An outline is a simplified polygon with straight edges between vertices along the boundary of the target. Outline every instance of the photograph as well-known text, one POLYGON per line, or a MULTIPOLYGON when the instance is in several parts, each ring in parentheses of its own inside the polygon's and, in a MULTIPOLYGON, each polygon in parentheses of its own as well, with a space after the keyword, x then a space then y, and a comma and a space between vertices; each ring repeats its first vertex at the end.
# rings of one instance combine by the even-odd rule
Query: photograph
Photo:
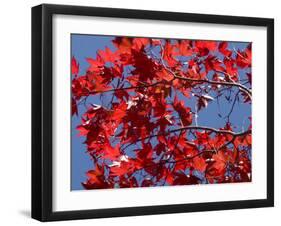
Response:
POLYGON ((186 185, 203 185, 227 183, 252 182, 251 158, 252 154, 252 43, 227 40, 202 40, 143 37, 111 36, 90 34, 71 34, 71 102, 72 117, 71 122, 71 190, 106 189, 186 185))

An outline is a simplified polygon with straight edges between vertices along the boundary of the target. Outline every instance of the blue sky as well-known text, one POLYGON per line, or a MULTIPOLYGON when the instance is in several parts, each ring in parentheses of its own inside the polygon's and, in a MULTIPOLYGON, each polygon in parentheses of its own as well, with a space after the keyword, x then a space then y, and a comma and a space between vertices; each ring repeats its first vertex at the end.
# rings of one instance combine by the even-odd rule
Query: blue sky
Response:
MULTIPOLYGON (((86 181, 86 177, 85 173, 92 168, 92 162, 89 156, 86 152, 86 147, 83 143, 85 137, 78 137, 76 127, 80 122, 80 117, 74 116, 73 115, 71 129, 72 127, 71 171, 71 190, 82 190, 81 182, 86 181)), ((84 75, 89 65, 86 60, 87 57, 96 58, 96 52, 100 49, 105 49, 106 46, 112 49, 116 49, 111 42, 114 38, 114 36, 89 35, 71 34, 71 52, 72 54, 80 64, 80 68, 79 75, 84 75)), ((230 111, 231 105, 227 101, 221 98, 219 104, 215 101, 209 103, 208 107, 199 112, 198 125, 219 128, 225 126, 225 119, 222 117, 218 117, 218 111, 223 117, 230 111)), ((237 126, 235 130, 239 131, 243 130, 243 126, 247 129, 249 122, 245 116, 251 116, 251 108, 249 104, 237 104, 234 108, 231 117, 231 122, 237 126)), ((244 49, 249 43, 229 42, 229 49, 244 49)), ((87 102, 101 105, 100 98, 90 97, 87 102)), ((191 98, 186 105, 190 106, 194 110, 196 103, 195 98, 191 98)), ((81 113, 85 111, 85 107, 81 104, 79 107, 79 112, 81 113)), ((245 75, 241 70, 240 75, 241 80, 245 75)), ((108 97, 110 100, 111 96, 108 97)))

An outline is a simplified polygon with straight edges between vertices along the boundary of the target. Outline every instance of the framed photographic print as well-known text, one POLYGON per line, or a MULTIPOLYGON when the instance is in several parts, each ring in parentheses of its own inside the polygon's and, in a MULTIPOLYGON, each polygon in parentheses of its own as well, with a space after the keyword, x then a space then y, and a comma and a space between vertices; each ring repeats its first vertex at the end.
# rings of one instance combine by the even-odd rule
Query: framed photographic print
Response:
POLYGON ((32 217, 41 221, 47 221, 141 215, 244 208, 269 207, 274 205, 274 95, 274 19, 194 14, 183 13, 43 4, 32 8, 32 217))

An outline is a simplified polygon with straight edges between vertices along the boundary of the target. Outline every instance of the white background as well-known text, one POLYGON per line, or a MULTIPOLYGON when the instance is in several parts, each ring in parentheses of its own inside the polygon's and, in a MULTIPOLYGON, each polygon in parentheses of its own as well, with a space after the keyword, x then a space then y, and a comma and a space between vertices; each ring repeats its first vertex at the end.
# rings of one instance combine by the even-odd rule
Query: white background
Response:
MULTIPOLYGON (((40 3, 40 1, 31 0, 29 1, 2 1, 1 6, 1 18, 0 53, 1 71, 0 76, 1 86, 0 90, 1 104, 0 118, 1 122, 0 132, 1 141, 0 176, 1 180, 0 193, 0 225, 38 225, 38 222, 29 218, 30 212, 30 177, 31 135, 30 116, 31 102, 30 49, 31 45, 30 40, 31 25, 30 7, 40 3)), ((276 116, 281 114, 281 107, 276 104, 280 102, 281 90, 277 85, 281 83, 280 75, 281 71, 280 63, 281 57, 280 53, 281 49, 280 42, 281 38, 281 17, 277 0, 258 1, 250 1, 238 0, 230 2, 216 0, 196 1, 181 0, 166 1, 160 0, 122 1, 114 0, 98 1, 71 0, 67 1, 47 1, 51 3, 113 7, 147 9, 201 13, 224 14, 244 16, 275 17, 275 41, 275 60, 276 64, 275 77, 275 110, 276 116)), ((280 151, 281 143, 280 139, 281 133, 278 129, 281 125, 280 117, 275 117, 275 155, 276 207, 272 208, 195 213, 122 218, 61 222, 51 223, 57 225, 135 225, 157 224, 166 225, 176 224, 221 225, 253 224, 257 223, 261 225, 280 220, 281 202, 280 192, 281 184, 280 165, 277 160, 281 157, 280 151)))

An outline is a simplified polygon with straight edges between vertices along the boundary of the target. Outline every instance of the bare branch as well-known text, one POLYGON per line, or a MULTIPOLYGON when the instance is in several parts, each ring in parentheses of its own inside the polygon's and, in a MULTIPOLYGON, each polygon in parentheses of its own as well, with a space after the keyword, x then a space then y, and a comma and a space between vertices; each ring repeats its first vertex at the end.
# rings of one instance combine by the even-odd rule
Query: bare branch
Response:
POLYGON ((232 86, 239 87, 239 89, 247 95, 250 99, 252 98, 252 94, 250 89, 249 89, 243 85, 239 83, 232 82, 214 81, 209 80, 205 79, 194 79, 180 76, 176 75, 174 75, 175 78, 191 82, 200 83, 206 83, 216 85, 228 86, 232 86))

